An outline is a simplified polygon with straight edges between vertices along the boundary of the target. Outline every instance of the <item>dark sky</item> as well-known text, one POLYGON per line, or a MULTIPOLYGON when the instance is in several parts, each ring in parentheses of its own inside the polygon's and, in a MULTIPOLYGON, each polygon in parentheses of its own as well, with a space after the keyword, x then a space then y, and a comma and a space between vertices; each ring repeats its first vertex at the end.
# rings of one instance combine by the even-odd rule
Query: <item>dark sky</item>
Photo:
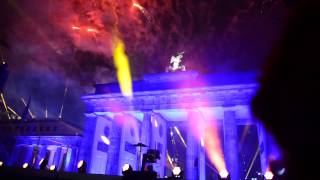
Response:
POLYGON ((132 0, 16 0, 1 0, 0 5, 0 47, 11 72, 5 91, 9 104, 16 108, 18 112, 22 111, 21 97, 27 98, 31 96, 32 100, 31 110, 39 117, 43 116, 44 107, 48 107, 49 115, 54 118, 59 112, 63 97, 64 87, 69 87, 65 104, 65 119, 75 125, 82 118, 83 106, 80 101, 79 97, 84 94, 93 92, 92 85, 96 83, 104 83, 116 80, 112 56, 113 39, 116 35, 124 41, 129 58, 133 79, 139 79, 143 74, 163 72, 169 61, 171 55, 181 51, 185 52, 183 61, 186 66, 187 70, 196 70, 202 73, 221 73, 225 72, 259 70, 281 28, 287 9, 282 0, 181 0, 136 0, 144 9, 134 8, 132 0), (93 29, 97 32, 87 32, 88 28, 93 29), (73 26, 81 29, 72 29, 73 26))

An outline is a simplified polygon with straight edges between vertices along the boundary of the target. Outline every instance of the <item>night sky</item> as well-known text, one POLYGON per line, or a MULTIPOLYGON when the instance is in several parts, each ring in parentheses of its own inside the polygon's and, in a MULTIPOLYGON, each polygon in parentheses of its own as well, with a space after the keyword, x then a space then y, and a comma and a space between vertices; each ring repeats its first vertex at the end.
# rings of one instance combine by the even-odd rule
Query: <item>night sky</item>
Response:
POLYGON ((183 63, 188 70, 196 70, 202 73, 224 73, 238 71, 259 71, 282 27, 287 8, 282 0, 181 0, 47 0, 1 0, 0 5, 0 41, 1 53, 8 64, 11 73, 4 92, 9 104, 19 112, 24 111, 20 98, 27 99, 31 97, 31 110, 39 117, 43 117, 46 106, 50 117, 57 117, 63 100, 64 88, 69 87, 65 101, 64 119, 81 128, 82 116, 84 108, 79 97, 84 94, 93 93, 93 84, 117 81, 112 58, 113 36, 119 37, 124 41, 131 68, 133 79, 140 79, 143 74, 163 72, 173 54, 184 51, 183 63), (143 7, 143 10, 133 6, 134 1, 143 7), (94 32, 87 31, 92 28, 94 32))

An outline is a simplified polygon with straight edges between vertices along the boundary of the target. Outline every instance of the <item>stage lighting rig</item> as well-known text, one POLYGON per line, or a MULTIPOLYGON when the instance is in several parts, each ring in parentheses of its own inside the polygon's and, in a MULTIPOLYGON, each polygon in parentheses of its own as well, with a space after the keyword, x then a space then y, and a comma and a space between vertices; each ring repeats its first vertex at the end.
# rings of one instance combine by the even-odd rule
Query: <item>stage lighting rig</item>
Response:
POLYGON ((25 169, 29 167, 29 164, 28 163, 24 163, 22 166, 23 169, 25 169))
POLYGON ((219 173, 219 180, 230 180, 230 175, 228 171, 226 170, 221 170, 219 173))
POLYGON ((146 156, 146 162, 151 163, 156 163, 157 159, 160 159, 160 152, 159 150, 149 149, 146 154, 143 155, 146 156))
POLYGON ((183 179, 183 170, 178 166, 177 166, 173 168, 172 171, 172 178, 175 179, 183 179))
POLYGON ((123 176, 128 176, 132 175, 133 171, 133 169, 131 165, 127 163, 125 164, 124 164, 122 168, 122 172, 123 176))
POLYGON ((78 173, 86 173, 86 171, 87 163, 85 161, 81 160, 82 161, 79 161, 77 165, 78 171, 78 173))
POLYGON ((56 170, 56 166, 55 165, 51 165, 49 169, 51 171, 55 171, 56 170))
POLYGON ((270 171, 266 171, 264 175, 265 179, 268 180, 272 180, 274 176, 274 174, 270 171))

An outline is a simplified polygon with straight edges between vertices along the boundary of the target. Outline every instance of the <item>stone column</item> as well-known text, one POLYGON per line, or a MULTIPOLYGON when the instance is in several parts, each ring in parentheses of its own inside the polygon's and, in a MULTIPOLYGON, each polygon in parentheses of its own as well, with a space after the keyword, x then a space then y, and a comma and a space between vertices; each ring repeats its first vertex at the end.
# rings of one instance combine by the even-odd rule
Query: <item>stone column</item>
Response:
MULTIPOLYGON (((152 140, 152 131, 151 116, 151 112, 145 112, 143 118, 143 119, 140 130, 140 142, 150 147, 152 140)), ((147 152, 147 148, 142 148, 141 151, 141 155, 142 156, 138 155, 139 157, 138 166, 140 170, 141 168, 142 162, 142 158, 143 154, 147 152)))
POLYGON ((197 167, 195 166, 197 159, 198 152, 197 149, 197 143, 195 140, 195 138, 191 132, 187 133, 187 140, 186 145, 187 143, 186 154, 186 171, 185 178, 188 179, 198 179, 197 176, 197 167))
POLYGON ((13 147, 13 152, 11 153, 11 157, 9 162, 8 165, 9 166, 16 166, 17 164, 17 163, 21 149, 21 145, 15 145, 14 149, 13 147))
POLYGON ((227 169, 229 171, 231 179, 234 180, 238 180, 239 178, 239 167, 238 162, 239 164, 238 157, 238 140, 237 127, 237 123, 235 117, 235 111, 231 110, 225 110, 224 113, 224 119, 223 123, 224 129, 224 153, 227 169))
POLYGON ((47 150, 47 146, 46 145, 42 145, 40 146, 39 147, 39 157, 36 165, 38 166, 36 167, 39 167, 39 163, 41 160, 42 159, 48 158, 46 156, 47 150))
MULTIPOLYGON (((77 147, 69 147, 67 152, 66 163, 65 171, 70 172, 77 171, 77 154, 78 150, 77 152, 77 147)), ((88 171, 88 166, 87 169, 88 171)), ((80 161, 79 159, 78 161, 80 161)))
POLYGON ((201 146, 201 142, 200 145, 198 147, 198 168, 199 176, 199 180, 205 180, 206 178, 206 172, 205 168, 206 166, 205 151, 204 147, 201 146))
POLYGON ((32 161, 33 147, 30 145, 26 145, 24 146, 23 159, 22 157, 23 161, 22 164, 24 163, 28 163, 31 168, 32 164, 32 161))
POLYGON ((257 122, 256 125, 257 126, 258 138, 259 143, 260 153, 261 169, 262 173, 266 172, 266 171, 268 167, 268 163, 267 140, 267 136, 266 131, 263 126, 260 122, 257 122))
POLYGON ((54 165, 54 157, 56 149, 56 146, 52 145, 51 144, 48 148, 48 149, 50 153, 48 159, 48 167, 50 167, 53 163, 54 165))
MULTIPOLYGON (((119 158, 121 139, 121 127, 114 121, 118 121, 118 119, 119 118, 124 118, 120 115, 115 115, 112 123, 112 127, 110 130, 110 138, 109 136, 110 143, 108 151, 107 162, 105 174, 112 175, 119 175, 118 171, 119 173, 121 166, 120 164, 119 166, 119 158)), ((119 120, 120 123, 122 121, 120 120, 119 120)))
POLYGON ((91 115, 86 115, 85 123, 84 127, 83 138, 81 142, 80 151, 78 155, 79 160, 83 160, 86 161, 87 165, 87 170, 90 171, 91 162, 93 145, 96 127, 97 120, 95 115, 89 114, 91 115))
POLYGON ((21 168, 21 167, 24 162, 23 163, 24 159, 26 149, 25 151, 25 145, 19 145, 19 150, 17 158, 15 163, 17 167, 21 168))
POLYGON ((58 168, 61 157, 61 150, 62 150, 61 146, 58 146, 56 149, 56 150, 54 154, 53 162, 52 165, 53 163, 56 167, 56 170, 58 168))

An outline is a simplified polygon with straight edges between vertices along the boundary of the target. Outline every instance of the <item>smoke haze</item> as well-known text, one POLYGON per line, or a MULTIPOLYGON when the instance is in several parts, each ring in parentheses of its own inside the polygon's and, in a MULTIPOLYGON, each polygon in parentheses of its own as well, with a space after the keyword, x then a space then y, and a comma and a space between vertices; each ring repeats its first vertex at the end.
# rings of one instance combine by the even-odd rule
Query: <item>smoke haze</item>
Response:
POLYGON ((144 73, 152 73, 163 72, 169 61, 170 56, 180 51, 185 51, 183 62, 189 70, 195 70, 205 73, 254 70, 259 69, 272 43, 280 29, 286 9, 281 0, 263 0, 259 1, 249 0, 234 1, 224 0, 203 1, 193 0, 154 0, 150 1, 144 0, 135 1, 127 0, 34 0, 3 0, 0 5, 0 45, 11 72, 7 85, 5 93, 10 104, 16 108, 18 112, 22 112, 21 97, 27 98, 32 97, 31 109, 39 116, 43 113, 46 106, 51 117, 56 117, 59 112, 62 102, 65 85, 69 88, 65 103, 65 118, 77 125, 77 119, 81 119, 84 108, 80 101, 79 97, 86 93, 93 93, 93 84, 98 83, 104 83, 116 81, 116 74, 112 59, 113 37, 118 36, 123 40, 126 46, 126 52, 129 57, 133 79, 139 79, 144 73), (134 7, 133 2, 139 3, 144 9, 134 7))

